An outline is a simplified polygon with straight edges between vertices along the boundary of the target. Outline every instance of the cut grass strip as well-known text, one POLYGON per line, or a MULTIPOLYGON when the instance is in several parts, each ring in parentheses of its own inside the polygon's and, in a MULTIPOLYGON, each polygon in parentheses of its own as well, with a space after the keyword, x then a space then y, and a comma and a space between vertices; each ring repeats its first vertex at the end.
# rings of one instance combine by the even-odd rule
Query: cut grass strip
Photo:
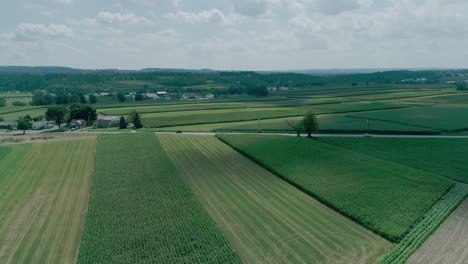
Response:
POLYGON ((432 207, 424 216, 423 220, 412 229, 393 250, 384 257, 380 262, 380 264, 403 264, 424 242, 443 222, 450 214, 468 195, 468 189, 464 186, 457 184, 432 207))
POLYGON ((455 184, 451 181, 428 172, 390 162, 347 150, 311 139, 279 136, 239 135, 225 135, 218 135, 218 137, 288 182, 380 235, 394 242, 400 241, 432 206, 455 184))
POLYGON ((390 243, 303 193, 243 156, 214 137, 164 135, 159 137, 168 154, 196 195, 227 236, 245 263, 371 263, 376 261, 392 247, 390 243))
POLYGON ((23 263, 75 263, 85 219, 92 173, 94 168, 95 139, 90 139, 61 142, 30 144, 22 144, 8 147, 13 149, 0 163, 0 263, 4 264, 23 263))

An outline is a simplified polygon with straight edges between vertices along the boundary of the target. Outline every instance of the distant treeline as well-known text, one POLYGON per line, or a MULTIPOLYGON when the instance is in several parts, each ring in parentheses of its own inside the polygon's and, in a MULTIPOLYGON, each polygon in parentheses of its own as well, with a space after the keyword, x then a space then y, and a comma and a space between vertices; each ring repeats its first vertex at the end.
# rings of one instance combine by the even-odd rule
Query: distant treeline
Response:
POLYGON ((321 76, 292 73, 268 73, 246 72, 219 72, 215 71, 197 72, 136 72, 114 71, 77 71, 77 73, 46 73, 42 74, 21 72, 17 73, 0 73, 0 91, 8 91, 12 90, 23 91, 46 90, 52 92, 69 88, 86 90, 87 93, 109 89, 117 81, 135 81, 146 82, 166 88, 182 88, 205 85, 221 85, 235 89, 251 89, 257 87, 263 87, 280 85, 291 87, 303 87, 339 83, 353 83, 357 84, 374 83, 400 83, 406 79, 415 79, 424 78, 426 83, 437 83, 443 78, 451 76, 455 71, 394 71, 360 74, 354 74, 327 76, 321 76))

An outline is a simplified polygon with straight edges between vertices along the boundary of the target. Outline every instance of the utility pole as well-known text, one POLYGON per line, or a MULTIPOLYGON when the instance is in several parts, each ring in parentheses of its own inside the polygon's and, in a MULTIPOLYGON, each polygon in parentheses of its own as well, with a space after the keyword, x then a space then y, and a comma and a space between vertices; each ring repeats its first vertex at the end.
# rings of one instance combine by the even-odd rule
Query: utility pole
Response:
POLYGON ((258 113, 258 131, 261 132, 260 120, 260 116, 258 113))

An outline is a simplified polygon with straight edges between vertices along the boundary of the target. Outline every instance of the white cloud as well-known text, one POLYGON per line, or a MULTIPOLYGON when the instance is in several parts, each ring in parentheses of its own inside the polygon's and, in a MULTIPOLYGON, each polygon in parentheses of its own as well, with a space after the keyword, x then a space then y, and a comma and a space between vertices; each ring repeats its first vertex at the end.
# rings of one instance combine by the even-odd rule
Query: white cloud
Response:
POLYGON ((171 6, 178 6, 181 1, 182 0, 133 0, 133 2, 134 2, 145 5, 154 6, 168 5, 171 6))
POLYGON ((55 24, 44 25, 46 24, 40 24, 22 23, 17 26, 16 34, 16 38, 22 40, 34 39, 49 38, 72 38, 74 35, 73 31, 65 25, 55 24))
POLYGON ((153 23, 147 18, 142 16, 138 16, 132 13, 123 13, 117 12, 113 13, 113 12, 104 11, 98 13, 95 19, 98 21, 106 23, 118 23, 122 24, 139 25, 148 25, 153 23))
POLYGON ((62 4, 69 5, 73 3, 73 0, 56 0, 54 1, 60 4, 62 4))
POLYGON ((163 16, 166 18, 180 23, 199 24, 233 24, 240 21, 240 18, 234 15, 230 15, 226 16, 223 12, 218 9, 213 9, 209 10, 204 10, 200 12, 188 12, 180 11, 168 13, 163 16))
POLYGON ((180 37, 178 33, 173 30, 163 30, 158 32, 152 33, 148 33, 144 34, 142 39, 145 44, 153 45, 154 44, 161 44, 174 43, 178 42, 180 37))

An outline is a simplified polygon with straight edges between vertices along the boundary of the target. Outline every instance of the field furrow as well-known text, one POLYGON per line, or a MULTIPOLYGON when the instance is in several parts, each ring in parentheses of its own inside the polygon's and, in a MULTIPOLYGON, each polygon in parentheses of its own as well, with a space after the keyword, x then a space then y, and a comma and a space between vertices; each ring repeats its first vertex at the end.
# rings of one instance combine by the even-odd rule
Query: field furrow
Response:
POLYGON ((87 207, 91 178, 94 168, 95 139, 90 139, 72 141, 10 146, 12 150, 1 162, 0 168, 5 168, 0 174, 3 179, 0 183, 0 242, 0 263, 75 263, 76 259, 87 207), (15 152, 23 153, 24 158, 20 159, 15 156, 15 152), (10 166, 15 166, 14 172, 10 166), (11 163, 11 159, 18 160, 11 163), (23 152, 27 148, 27 153, 23 152))
POLYGON ((89 209, 79 256, 78 263, 228 263, 240 263, 240 259, 224 237, 222 233, 189 188, 165 153, 157 137, 152 134, 101 135, 98 139, 95 176, 94 176, 89 209))
POLYGON ((370 263, 376 260, 390 248, 391 244, 325 206, 281 180, 241 155, 214 137, 174 136, 160 136, 161 141, 169 156, 196 195, 227 236, 245 263, 350 263, 370 263))

